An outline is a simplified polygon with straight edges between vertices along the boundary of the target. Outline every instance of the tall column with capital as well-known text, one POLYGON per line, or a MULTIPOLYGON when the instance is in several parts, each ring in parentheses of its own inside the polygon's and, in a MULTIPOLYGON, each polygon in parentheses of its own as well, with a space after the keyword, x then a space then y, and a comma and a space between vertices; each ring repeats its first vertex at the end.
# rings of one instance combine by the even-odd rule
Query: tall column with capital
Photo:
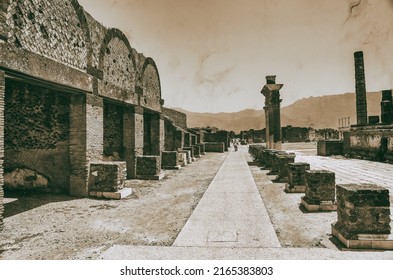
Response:
POLYGON ((266 76, 266 84, 260 92, 265 96, 265 104, 264 108, 265 112, 266 134, 266 147, 270 149, 281 149, 282 136, 281 133, 280 107, 281 101, 279 91, 283 86, 283 84, 276 84, 275 81, 276 76, 266 76))

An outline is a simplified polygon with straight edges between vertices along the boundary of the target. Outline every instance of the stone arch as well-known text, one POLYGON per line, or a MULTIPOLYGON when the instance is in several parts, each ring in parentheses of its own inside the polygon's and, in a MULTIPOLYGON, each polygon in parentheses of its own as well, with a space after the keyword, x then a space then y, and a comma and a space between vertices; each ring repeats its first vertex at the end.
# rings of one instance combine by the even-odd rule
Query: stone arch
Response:
POLYGON ((155 62, 152 58, 148 57, 145 61, 143 65, 139 79, 139 85, 143 90, 143 94, 141 104, 142 106, 150 108, 159 111, 161 110, 161 86, 159 72, 155 62))
POLYGON ((19 47, 81 70, 86 70, 91 61, 92 52, 90 34, 85 16, 84 17, 83 9, 76 0, 55 0, 50 3, 44 0, 8 0, 6 21, 6 25, 8 30, 7 38, 9 43, 19 47))
POLYGON ((103 73, 103 79, 105 83, 109 83, 123 89, 135 92, 136 61, 130 44, 127 38, 119 29, 111 28, 106 34, 103 40, 100 50, 98 67, 103 73))

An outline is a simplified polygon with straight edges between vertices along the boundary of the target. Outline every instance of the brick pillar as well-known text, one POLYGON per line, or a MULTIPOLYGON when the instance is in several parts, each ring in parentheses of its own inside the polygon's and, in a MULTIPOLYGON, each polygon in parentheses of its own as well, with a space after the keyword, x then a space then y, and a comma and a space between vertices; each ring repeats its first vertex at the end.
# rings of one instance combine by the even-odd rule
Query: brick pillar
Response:
POLYGON ((5 86, 5 73, 2 71, 0 71, 0 232, 3 228, 3 222, 4 204, 3 200, 4 194, 3 188, 4 182, 3 171, 4 165, 3 167, 4 159, 4 108, 5 86))
POLYGON ((137 156, 143 155, 143 142, 144 136, 143 127, 144 129, 143 120, 143 109, 140 107, 128 107, 124 109, 123 120, 123 131, 124 159, 127 164, 127 179, 136 178, 136 160, 137 156))
POLYGON ((165 146, 165 123, 163 114, 159 113, 156 113, 151 115, 151 155, 161 156, 161 152, 164 150, 165 146))
POLYGON ((367 105, 366 88, 365 77, 364 60, 362 51, 354 52, 355 72, 355 79, 356 99, 356 103, 357 125, 367 125, 367 105))
POLYGON ((176 130, 175 135, 175 146, 176 150, 180 149, 184 147, 184 131, 179 129, 180 130, 176 130))
POLYGON ((144 139, 144 125, 143 108, 139 107, 128 107, 124 109, 123 122, 123 130, 124 128, 123 137, 123 143, 125 150, 124 154, 124 158, 127 164, 127 179, 136 178, 137 174, 136 171, 137 157, 143 155, 144 139))
POLYGON ((70 113, 70 164, 71 168, 70 183, 70 195, 83 197, 88 196, 88 184, 89 162, 102 160, 103 150, 103 102, 102 98, 91 94, 84 95, 80 94, 71 96, 70 113))
POLYGON ((391 124, 393 121, 393 105, 392 94, 392 90, 386 90, 382 91, 381 110, 381 120, 382 124, 391 124))
POLYGON ((190 147, 191 143, 191 133, 187 132, 184 134, 184 147, 190 147))

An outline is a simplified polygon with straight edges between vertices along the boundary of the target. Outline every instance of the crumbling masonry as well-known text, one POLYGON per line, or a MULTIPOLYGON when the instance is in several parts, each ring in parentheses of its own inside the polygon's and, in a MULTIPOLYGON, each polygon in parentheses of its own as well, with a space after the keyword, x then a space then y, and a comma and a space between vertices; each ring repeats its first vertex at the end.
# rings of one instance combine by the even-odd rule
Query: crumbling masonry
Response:
POLYGON ((136 51, 122 32, 117 29, 104 27, 83 9, 76 0, 1 0, 0 5, 0 201, 0 230, 2 225, 3 201, 3 181, 6 188, 27 190, 34 189, 50 192, 60 192, 83 197, 93 193, 89 189, 89 181, 99 190, 100 178, 89 178, 91 165, 95 166, 91 173, 96 176, 98 172, 116 172, 105 179, 115 184, 110 189, 117 190, 124 178, 132 179, 144 174, 138 174, 138 163, 154 162, 154 166, 148 166, 154 178, 161 170, 161 155, 167 146, 171 152, 183 147, 182 139, 176 143, 177 131, 184 134, 185 129, 176 125, 164 115, 159 73, 154 60, 136 51), (165 125, 169 134, 171 125, 176 128, 172 135, 173 143, 165 139, 165 125))

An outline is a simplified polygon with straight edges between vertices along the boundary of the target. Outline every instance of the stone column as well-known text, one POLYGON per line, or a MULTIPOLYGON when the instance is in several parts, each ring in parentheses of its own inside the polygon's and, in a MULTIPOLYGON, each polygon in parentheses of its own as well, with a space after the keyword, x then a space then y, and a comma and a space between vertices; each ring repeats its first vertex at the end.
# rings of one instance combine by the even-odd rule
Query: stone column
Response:
POLYGON ((364 60, 362 51, 354 52, 355 72, 355 79, 356 99, 356 103, 357 125, 367 125, 367 105, 366 88, 365 77, 364 60))
POLYGON ((279 91, 283 85, 275 83, 275 76, 266 76, 266 84, 260 92, 265 96, 265 104, 264 108, 265 112, 266 141, 266 147, 269 149, 281 149, 281 142, 282 142, 280 114, 280 104, 282 100, 280 98, 279 91))
POLYGON ((0 71, 0 232, 3 228, 3 222, 4 204, 3 200, 4 194, 3 185, 4 187, 4 176, 3 178, 4 172, 4 165, 3 167, 4 159, 4 108, 5 86, 5 73, 2 71, 0 71))
POLYGON ((143 127, 144 129, 143 120, 144 122, 143 113, 143 108, 139 107, 128 107, 124 109, 123 120, 123 135, 124 155, 124 159, 127 164, 127 178, 131 179, 136 178, 136 160, 138 156, 143 155, 143 144, 144 134, 143 127))
POLYGON ((71 168, 70 183, 70 195, 84 197, 88 196, 88 186, 89 164, 92 161, 98 161, 102 160, 103 154, 103 100, 101 97, 91 94, 79 94, 71 96, 70 113, 70 164, 71 168))
POLYGON ((392 102, 393 104, 392 95, 392 90, 386 90, 382 91, 381 111, 381 120, 382 124, 391 124, 393 121, 393 107, 392 102))

